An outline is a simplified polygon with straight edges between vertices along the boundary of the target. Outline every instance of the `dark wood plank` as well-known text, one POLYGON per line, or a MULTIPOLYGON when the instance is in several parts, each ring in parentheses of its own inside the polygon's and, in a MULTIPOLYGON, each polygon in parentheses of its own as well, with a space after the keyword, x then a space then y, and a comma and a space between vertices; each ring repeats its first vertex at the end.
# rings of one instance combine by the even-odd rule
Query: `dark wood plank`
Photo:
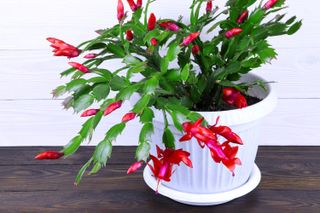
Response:
POLYGON ((74 175, 93 151, 93 147, 82 147, 76 155, 64 160, 52 161, 34 161, 33 157, 37 152, 48 149, 58 149, 54 147, 6 147, 0 149, 0 212, 98 212, 183 212, 208 212, 227 213, 231 212, 262 213, 266 212, 271 213, 286 212, 319 213, 320 205, 320 147, 261 147, 258 154, 257 163, 263 173, 262 181, 258 188, 247 196, 237 199, 227 204, 213 207, 195 207, 183 205, 161 196, 157 195, 146 186, 142 178, 142 170, 128 177, 125 173, 132 160, 135 147, 115 147, 113 154, 113 158, 102 172, 92 177, 86 177, 78 187, 73 186, 74 175))

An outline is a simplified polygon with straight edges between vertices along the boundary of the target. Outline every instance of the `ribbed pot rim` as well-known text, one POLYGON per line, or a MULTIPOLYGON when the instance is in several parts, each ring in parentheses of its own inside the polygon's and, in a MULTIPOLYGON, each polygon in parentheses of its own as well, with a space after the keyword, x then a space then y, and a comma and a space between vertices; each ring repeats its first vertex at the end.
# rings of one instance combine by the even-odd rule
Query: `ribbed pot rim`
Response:
MULTIPOLYGON (((214 111, 210 112, 206 111, 197 111, 207 119, 210 118, 210 123, 215 121, 217 117, 220 117, 219 124, 222 125, 229 125, 227 126, 239 125, 248 123, 253 122, 262 118, 266 116, 274 110, 276 106, 277 102, 277 98, 276 93, 274 89, 271 84, 267 84, 266 87, 267 91, 263 91, 263 90, 257 87, 253 88, 253 92, 260 90, 260 92, 265 94, 259 94, 263 97, 261 101, 245 108, 222 111, 214 111)), ((163 117, 162 111, 156 109, 152 107, 155 115, 154 120, 162 123, 164 122, 163 117)), ((243 77, 248 78, 252 80, 261 80, 266 82, 266 80, 257 75, 249 73, 243 77)), ((140 96, 139 94, 134 94, 130 101, 133 106, 135 102, 136 103, 140 96)), ((169 115, 169 124, 173 126, 173 121, 171 120, 169 115)))

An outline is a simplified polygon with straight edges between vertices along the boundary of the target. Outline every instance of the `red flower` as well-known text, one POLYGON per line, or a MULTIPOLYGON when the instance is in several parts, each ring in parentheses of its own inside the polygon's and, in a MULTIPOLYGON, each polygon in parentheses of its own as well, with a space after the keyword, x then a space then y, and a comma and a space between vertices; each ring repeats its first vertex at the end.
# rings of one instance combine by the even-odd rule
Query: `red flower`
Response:
POLYGON ((127 122, 132 120, 136 117, 136 113, 130 112, 126 114, 122 117, 122 122, 127 122))
POLYGON ((117 109, 121 107, 122 103, 122 101, 118 101, 113 103, 112 103, 106 108, 104 112, 104 116, 105 116, 111 113, 117 109))
POLYGON ((137 10, 138 8, 137 4, 133 1, 135 0, 127 0, 128 3, 130 7, 133 12, 137 10))
POLYGON ((156 39, 157 38, 152 38, 150 41, 150 42, 152 46, 156 46, 158 43, 156 39))
POLYGON ((133 39, 133 32, 130 30, 126 30, 126 38, 128 41, 132 41, 133 39))
POLYGON ((243 144, 242 140, 237 134, 232 131, 230 127, 226 126, 216 126, 218 122, 219 118, 219 116, 215 125, 209 127, 209 128, 212 132, 221 136, 225 138, 226 140, 231 142, 234 143, 242 145, 243 144))
MULTIPOLYGON (((173 165, 178 165, 182 162, 189 167, 192 168, 192 163, 189 157, 191 153, 184 151, 181 149, 176 150, 167 148, 164 150, 160 149, 157 145, 157 157, 150 155, 150 157, 153 162, 153 166, 149 164, 148 165, 150 168, 152 172, 154 177, 157 178, 158 184, 163 180, 169 182, 172 175, 172 169, 173 165)), ((157 186, 157 190, 158 192, 158 188, 157 186)))
POLYGON ((200 34, 200 32, 196 32, 192 33, 183 39, 183 41, 181 45, 183 46, 187 46, 195 40, 200 34))
POLYGON ((192 52, 194 55, 198 55, 200 51, 200 47, 198 45, 194 45, 192 48, 192 52))
POLYGON ((54 51, 54 56, 65 56, 69 58, 71 58, 79 56, 81 52, 79 49, 69 44, 68 44, 61 40, 51 37, 47 38, 47 39, 51 44, 50 46, 54 48, 53 53, 54 51))
POLYGON ((267 10, 273 7, 278 1, 279 0, 269 0, 268 3, 267 1, 263 7, 263 9, 267 10))
POLYGON ((119 22, 121 22, 125 15, 124 10, 124 6, 122 0, 118 0, 117 11, 117 18, 119 22))
POLYGON ((97 54, 91 53, 87 54, 83 57, 87 59, 92 59, 96 58, 97 54))
POLYGON ((148 30, 150 31, 154 29, 155 29, 156 25, 156 18, 154 14, 155 13, 151 13, 149 18, 148 21, 148 30))
POLYGON ((130 174, 134 172, 140 168, 142 166, 143 162, 144 161, 139 161, 134 163, 129 167, 128 171, 127 169, 127 174, 130 174))
POLYGON ((212 0, 209 0, 207 3, 206 7, 206 11, 207 13, 211 13, 213 7, 212 2, 212 0))
POLYGON ((136 8, 141 8, 142 6, 142 0, 137 0, 136 6, 138 7, 136 8))
POLYGON ((230 30, 225 33, 226 38, 230 39, 231 38, 241 33, 242 31, 242 29, 240 28, 234 28, 230 30))
POLYGON ((247 9, 243 11, 240 15, 237 20, 237 23, 241 24, 242 23, 247 19, 249 12, 247 9))
POLYGON ((81 114, 81 117, 87 117, 96 115, 99 111, 99 109, 89 109, 85 111, 81 114))
POLYGON ((167 30, 174 31, 178 31, 180 29, 178 25, 172 22, 161 22, 159 25, 167 30))
POLYGON ((225 102, 238 108, 243 108, 248 106, 246 99, 239 91, 233 88, 224 88, 222 92, 223 93, 223 97, 222 97, 225 102))
POLYGON ((53 160, 61 158, 64 154, 60 152, 54 151, 47 151, 43 152, 35 156, 35 159, 40 160, 53 160))
POLYGON ((85 66, 79 63, 75 62, 69 62, 68 64, 74 68, 84 73, 86 73, 90 72, 89 68, 88 68, 85 66))

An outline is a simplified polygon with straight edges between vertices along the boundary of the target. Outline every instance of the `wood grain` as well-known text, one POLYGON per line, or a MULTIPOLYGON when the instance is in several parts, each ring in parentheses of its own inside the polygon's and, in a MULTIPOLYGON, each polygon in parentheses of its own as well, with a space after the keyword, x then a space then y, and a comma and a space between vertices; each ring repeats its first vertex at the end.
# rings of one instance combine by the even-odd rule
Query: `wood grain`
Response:
POLYGON ((281 213, 285 212, 318 213, 319 208, 320 182, 319 174, 320 168, 320 147, 260 147, 257 159, 257 164, 262 172, 262 181, 257 189, 246 196, 233 201, 227 204, 214 207, 193 207, 180 204, 159 195, 155 195, 144 183, 142 177, 142 170, 133 175, 128 176, 124 173, 130 164, 135 147, 116 147, 113 152, 113 158, 102 172, 92 177, 86 177, 78 187, 74 187, 72 183, 76 172, 92 151, 92 147, 82 147, 76 155, 68 159, 55 161, 33 161, 31 157, 40 150, 48 149, 58 149, 54 147, 1 147, 0 152, 0 166, 1 170, 0 177, 0 212, 93 212, 97 213, 104 212, 198 212, 210 212, 225 213, 234 212, 259 213, 281 213))

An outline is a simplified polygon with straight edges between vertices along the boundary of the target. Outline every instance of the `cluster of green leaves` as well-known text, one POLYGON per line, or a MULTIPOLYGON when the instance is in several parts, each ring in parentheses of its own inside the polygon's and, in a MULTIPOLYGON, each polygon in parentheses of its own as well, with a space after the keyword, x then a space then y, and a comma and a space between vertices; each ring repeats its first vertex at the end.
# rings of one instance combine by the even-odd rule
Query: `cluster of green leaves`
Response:
MULTIPOLYGON (((72 107, 76 113, 88 108, 95 103, 99 103, 101 111, 86 121, 79 133, 63 150, 66 156, 74 153, 85 139, 90 138, 102 117, 102 112, 111 102, 128 100, 134 93, 138 93, 141 97, 133 107, 131 111, 138 115, 142 124, 136 156, 137 161, 146 161, 149 155, 151 136, 153 129, 154 108, 163 111, 165 124, 163 135, 163 141, 166 147, 175 148, 175 139, 169 124, 169 117, 173 122, 176 129, 182 131, 181 123, 186 120, 195 121, 200 115, 193 111, 214 110, 220 110, 221 89, 226 86, 235 87, 243 92, 252 85, 263 85, 263 82, 247 82, 237 83, 240 77, 276 57, 276 52, 267 41, 269 37, 294 34, 301 27, 301 21, 296 21, 296 16, 284 21, 285 14, 279 14, 272 19, 271 15, 284 9, 284 0, 280 0, 272 9, 266 11, 259 5, 250 11, 248 19, 241 24, 237 23, 237 19, 242 12, 255 4, 258 0, 227 0, 226 8, 219 13, 215 10, 211 13, 201 13, 206 0, 193 0, 191 5, 190 24, 183 24, 180 17, 178 20, 164 19, 157 22, 173 22, 179 26, 180 30, 176 32, 166 30, 158 26, 152 31, 148 31, 147 24, 149 7, 152 1, 148 0, 146 6, 135 11, 131 18, 127 18, 120 23, 110 28, 97 31, 99 36, 78 46, 84 51, 96 51, 98 56, 83 63, 92 71, 88 75, 71 68, 61 73, 62 77, 71 75, 71 82, 58 87, 54 91, 54 96, 60 96, 68 92, 70 96, 65 102, 65 108, 72 107), (184 37, 194 32, 200 32, 209 36, 212 31, 215 35, 211 38, 206 40, 198 38, 188 46, 180 45, 184 37), (123 66, 119 69, 112 71, 104 68, 104 62, 121 58, 123 66), (241 28, 244 32, 230 39, 226 38, 224 33, 233 28, 241 28), (126 41, 125 36, 126 30, 132 30, 134 37, 133 41, 126 41), (196 55, 192 54, 192 45, 199 45, 200 53, 196 55), (154 46, 150 42, 153 37, 157 40, 158 45, 154 46), (110 91, 114 91, 116 95, 110 98, 110 91), (139 78, 139 81, 132 80, 139 78)), ((97 145, 93 155, 80 171, 75 182, 79 182, 86 169, 92 166, 90 174, 95 173, 104 166, 111 155, 112 143, 125 128, 126 123, 120 123, 111 127, 102 141, 97 145)))

